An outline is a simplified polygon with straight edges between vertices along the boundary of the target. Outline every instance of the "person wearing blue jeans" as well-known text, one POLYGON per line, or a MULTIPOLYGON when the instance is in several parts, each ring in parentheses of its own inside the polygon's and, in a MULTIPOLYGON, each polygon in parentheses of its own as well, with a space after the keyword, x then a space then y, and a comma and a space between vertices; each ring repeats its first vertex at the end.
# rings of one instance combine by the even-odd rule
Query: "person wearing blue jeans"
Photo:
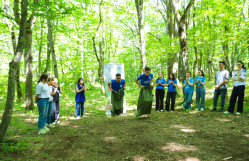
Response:
POLYGON ((86 88, 84 83, 83 78, 79 78, 78 81, 78 83, 75 88, 76 92, 75 100, 76 102, 76 113, 75 111, 76 118, 83 117, 84 117, 84 108, 85 96, 86 88))
POLYGON ((48 78, 48 83, 47 81, 48 85, 48 89, 49 87, 48 93, 49 91, 48 95, 49 93, 48 109, 47 115, 47 119, 46 121, 48 122, 46 122, 48 125, 48 127, 54 127, 54 124, 52 124, 52 119, 51 121, 52 116, 53 102, 53 96, 55 93, 56 92, 52 92, 52 86, 53 88, 52 83, 52 82, 51 78, 48 78))
POLYGON ((40 78, 36 87, 36 90, 35 101, 37 104, 39 113, 38 122, 38 134, 44 134, 49 130, 45 125, 47 121, 48 106, 49 96, 49 91, 47 82, 48 76, 47 74, 42 74, 40 77, 40 78))
POLYGON ((216 111, 217 105, 217 103, 219 95, 221 95, 221 107, 219 111, 217 112, 222 112, 224 110, 225 102, 225 101, 227 90, 229 78, 229 73, 226 69, 225 71, 225 62, 220 60, 219 65, 220 70, 217 71, 215 75, 215 79, 214 81, 215 87, 213 102, 213 107, 212 111, 216 111))
POLYGON ((191 78, 191 74, 192 73, 188 72, 186 74, 186 80, 184 80, 184 84, 183 87, 184 89, 185 103, 183 106, 185 110, 191 108, 191 103, 194 90, 194 80, 195 79, 191 78))
POLYGON ((206 79, 202 70, 201 69, 198 73, 198 75, 195 80, 196 88, 196 110, 201 110, 202 112, 205 108, 205 85, 206 79), (200 103, 200 98, 201 100, 201 106, 200 103))

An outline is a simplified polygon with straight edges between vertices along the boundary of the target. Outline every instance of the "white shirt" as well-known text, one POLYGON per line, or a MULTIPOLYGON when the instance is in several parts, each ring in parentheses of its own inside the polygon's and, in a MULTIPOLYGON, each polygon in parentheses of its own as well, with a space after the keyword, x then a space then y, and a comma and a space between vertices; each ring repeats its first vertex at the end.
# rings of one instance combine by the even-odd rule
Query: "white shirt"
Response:
MULTIPOLYGON (((215 75, 216 82, 216 86, 217 85, 223 84, 222 83, 225 79, 229 80, 229 72, 227 70, 223 69, 224 70, 218 70, 215 75)), ((220 89, 227 89, 228 85, 228 82, 226 83, 219 88, 220 89)))
POLYGON ((49 94, 50 95, 48 91, 49 89, 48 88, 48 84, 46 83, 39 82, 36 87, 36 94, 39 95, 39 98, 49 98, 49 94))
MULTIPOLYGON (((245 81, 234 81, 233 84, 235 87, 243 85, 246 85, 245 82, 247 71, 247 70, 242 68, 239 73, 240 74, 240 78, 241 78, 245 81)), ((238 79, 238 72, 237 71, 233 71, 232 78, 237 79, 238 79)))
POLYGON ((49 98, 49 102, 51 102, 53 100, 53 96, 51 94, 52 90, 52 86, 50 86, 48 87, 49 91, 48 89, 49 98))

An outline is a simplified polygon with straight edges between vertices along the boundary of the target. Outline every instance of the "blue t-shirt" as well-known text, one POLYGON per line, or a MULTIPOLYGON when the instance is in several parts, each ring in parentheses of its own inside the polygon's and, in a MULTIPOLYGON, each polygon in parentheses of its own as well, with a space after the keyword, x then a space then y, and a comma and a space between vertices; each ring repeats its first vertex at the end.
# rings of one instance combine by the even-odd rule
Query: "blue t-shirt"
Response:
MULTIPOLYGON (((203 83, 207 82, 206 81, 206 78, 202 76, 202 77, 197 76, 195 79, 195 81, 196 83, 198 79, 199 80, 203 83)), ((197 84, 197 85, 201 85, 199 81, 197 84)))
POLYGON ((145 86, 149 87, 150 85, 151 79, 153 78, 153 74, 151 73, 150 72, 149 76, 144 75, 146 74, 142 74, 136 79, 140 80, 140 84, 143 86, 145 86))
POLYGON ((117 93, 120 89, 124 88, 125 80, 123 79, 122 78, 120 83, 115 82, 117 81, 116 80, 112 80, 112 84, 111 85, 112 89, 116 91, 117 93))
MULTIPOLYGON (((195 85, 191 86, 188 84, 187 84, 184 89, 185 94, 186 93, 190 93, 194 92, 194 86, 195 85)), ((194 79, 190 77, 189 79, 189 83, 194 83, 194 79)), ((184 85, 186 82, 186 80, 184 80, 184 85)))
POLYGON ((160 85, 162 84, 164 84, 166 83, 165 79, 163 78, 159 79, 155 79, 157 80, 154 82, 159 85, 155 88, 158 89, 164 89, 164 86, 160 85), (158 84, 159 82, 160 81, 162 83, 160 84, 158 84))
MULTIPOLYGON (((84 90, 79 93, 76 92, 75 101, 78 102, 85 102, 85 97, 84 90)), ((81 90, 83 87, 78 84, 77 85, 76 84, 75 89, 76 91, 76 86, 78 87, 78 90, 81 90)))
MULTIPOLYGON (((169 86, 168 86, 168 92, 176 92, 176 87, 172 83, 169 84, 169 80, 167 80, 166 84, 169 84, 169 86)), ((174 81, 171 79, 171 82, 173 82, 174 84, 177 84, 177 80, 176 79, 174 81)))

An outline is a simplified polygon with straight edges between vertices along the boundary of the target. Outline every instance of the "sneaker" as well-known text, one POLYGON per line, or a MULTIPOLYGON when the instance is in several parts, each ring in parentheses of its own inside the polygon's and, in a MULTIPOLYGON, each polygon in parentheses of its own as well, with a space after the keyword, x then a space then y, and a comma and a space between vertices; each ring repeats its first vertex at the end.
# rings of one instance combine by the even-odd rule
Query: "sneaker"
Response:
POLYGON ((221 109, 217 112, 223 112, 223 109, 221 109))
POLYGON ((225 111, 224 114, 232 114, 228 111, 225 111))
POLYGON ((204 111, 203 107, 201 110, 202 111, 204 111))
POLYGON ((200 110, 196 108, 195 111, 196 111, 200 110))
POLYGON ((56 120, 56 123, 60 123, 59 119, 57 122, 56 120))
POLYGON ((76 119, 79 119, 80 117, 81 116, 76 116, 76 119))
POLYGON ((49 128, 45 126, 43 129, 47 132, 49 131, 49 128))
POLYGON ((241 113, 240 112, 236 112, 236 115, 241 115, 241 113))
POLYGON ((43 129, 42 129, 38 131, 38 135, 41 135, 47 133, 45 132, 48 132, 43 129))
POLYGON ((172 109, 171 112, 174 112, 172 109))
POLYGON ((216 108, 214 108, 211 110, 212 112, 216 111, 216 108))
POLYGON ((55 127, 55 124, 49 124, 48 127, 51 128, 55 127))

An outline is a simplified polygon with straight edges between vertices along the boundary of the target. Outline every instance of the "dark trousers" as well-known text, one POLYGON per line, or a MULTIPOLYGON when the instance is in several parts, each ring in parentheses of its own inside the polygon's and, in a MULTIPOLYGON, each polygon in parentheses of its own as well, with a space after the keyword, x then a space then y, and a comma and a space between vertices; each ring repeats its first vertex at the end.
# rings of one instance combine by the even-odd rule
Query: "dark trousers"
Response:
POLYGON ((219 90, 215 89, 213 101, 213 108, 216 109, 217 107, 217 103, 219 95, 221 95, 221 108, 219 109, 223 110, 225 105, 225 101, 226 97, 227 89, 217 89, 219 90))
POLYGON ((53 122, 57 122, 59 119, 59 113, 60 115, 59 106, 59 101, 53 101, 53 107, 51 119, 52 124, 53 122))
POLYGON ((164 89, 156 89, 156 110, 163 110, 163 102, 165 93, 164 89))
POLYGON ((174 111, 174 108, 176 96, 176 92, 167 92, 166 105, 166 109, 164 110, 169 111, 170 101, 171 98, 171 110, 174 111))
POLYGON ((235 104, 238 96, 237 112, 238 112, 242 113, 243 111, 243 106, 244 96, 245 86, 243 85, 239 86, 235 87, 234 85, 232 92, 230 100, 230 104, 228 109, 228 113, 229 112, 233 113, 234 112, 235 104))

